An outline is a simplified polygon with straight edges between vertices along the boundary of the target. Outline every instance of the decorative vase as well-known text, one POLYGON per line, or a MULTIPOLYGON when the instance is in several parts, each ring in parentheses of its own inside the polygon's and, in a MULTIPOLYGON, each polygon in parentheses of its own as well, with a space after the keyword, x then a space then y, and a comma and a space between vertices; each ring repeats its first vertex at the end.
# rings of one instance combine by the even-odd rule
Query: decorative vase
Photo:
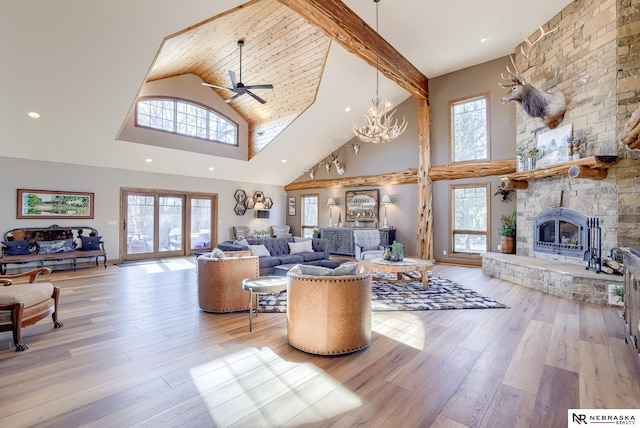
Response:
POLYGON ((389 247, 386 247, 384 251, 383 259, 386 260, 391 260, 391 256, 390 249, 389 247))

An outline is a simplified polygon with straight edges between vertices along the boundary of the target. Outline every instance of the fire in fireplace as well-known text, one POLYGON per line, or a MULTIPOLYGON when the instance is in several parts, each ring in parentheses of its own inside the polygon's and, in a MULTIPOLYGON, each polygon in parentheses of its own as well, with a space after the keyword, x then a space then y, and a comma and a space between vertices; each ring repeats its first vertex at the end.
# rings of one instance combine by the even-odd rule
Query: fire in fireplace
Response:
POLYGON ((589 239, 588 218, 584 215, 574 210, 563 208, 556 208, 545 211, 534 218, 534 251, 554 254, 571 257, 584 258, 589 249, 589 239))

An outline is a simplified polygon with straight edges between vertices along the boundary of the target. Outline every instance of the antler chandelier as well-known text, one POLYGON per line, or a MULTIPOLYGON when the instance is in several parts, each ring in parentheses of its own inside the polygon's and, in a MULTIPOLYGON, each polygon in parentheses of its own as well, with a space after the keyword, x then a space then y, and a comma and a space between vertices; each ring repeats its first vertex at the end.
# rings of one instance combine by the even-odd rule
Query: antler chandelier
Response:
MULTIPOLYGON (((367 114, 364 116, 365 122, 364 126, 360 126, 354 123, 353 130, 356 136, 362 141, 366 143, 386 143, 396 138, 403 133, 406 128, 407 124, 403 116, 402 124, 398 124, 398 120, 393 118, 395 111, 391 102, 387 101, 382 105, 379 95, 379 52, 376 44, 376 97, 372 100, 373 106, 369 108, 367 114)), ((380 0, 373 0, 376 4, 376 34, 378 34, 378 4, 380 0)))

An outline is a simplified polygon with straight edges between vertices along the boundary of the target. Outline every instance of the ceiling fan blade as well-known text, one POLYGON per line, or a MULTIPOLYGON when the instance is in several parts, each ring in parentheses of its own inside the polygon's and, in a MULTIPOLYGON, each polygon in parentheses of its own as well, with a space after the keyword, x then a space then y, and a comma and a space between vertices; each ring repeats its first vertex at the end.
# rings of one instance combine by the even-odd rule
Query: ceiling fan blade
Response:
POLYGON ((226 103, 230 103, 231 102, 236 98, 241 95, 240 93, 236 93, 236 94, 229 98, 225 100, 226 103))
POLYGON ((273 85, 271 84, 261 84, 259 85, 250 85, 244 87, 247 89, 273 89, 273 85))
POLYGON ((261 103, 264 104, 266 103, 266 101, 255 94, 248 90, 246 90, 247 95, 248 94, 261 103))
POLYGON ((214 88, 222 89, 232 91, 234 90, 231 88, 224 87, 211 84, 203 82, 202 85, 214 88))
POLYGON ((237 82, 235 72, 231 70, 229 70, 230 79, 232 84, 232 86, 235 90, 237 87, 237 82))

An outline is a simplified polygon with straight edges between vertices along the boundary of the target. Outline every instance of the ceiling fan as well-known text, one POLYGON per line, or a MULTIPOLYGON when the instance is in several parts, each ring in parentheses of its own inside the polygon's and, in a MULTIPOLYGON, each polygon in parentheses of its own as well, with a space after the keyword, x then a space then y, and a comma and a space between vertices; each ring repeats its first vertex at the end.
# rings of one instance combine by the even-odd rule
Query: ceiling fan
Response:
POLYGON ((273 89, 273 84, 245 85, 242 82, 242 48, 244 45, 244 40, 240 39, 237 43, 240 49, 240 54, 239 81, 236 80, 235 71, 229 70, 229 74, 232 85, 232 88, 223 87, 203 82, 202 85, 231 91, 236 93, 225 101, 225 102, 229 103, 238 97, 244 94, 248 94, 249 95, 264 105, 266 101, 249 90, 256 89, 273 89))

